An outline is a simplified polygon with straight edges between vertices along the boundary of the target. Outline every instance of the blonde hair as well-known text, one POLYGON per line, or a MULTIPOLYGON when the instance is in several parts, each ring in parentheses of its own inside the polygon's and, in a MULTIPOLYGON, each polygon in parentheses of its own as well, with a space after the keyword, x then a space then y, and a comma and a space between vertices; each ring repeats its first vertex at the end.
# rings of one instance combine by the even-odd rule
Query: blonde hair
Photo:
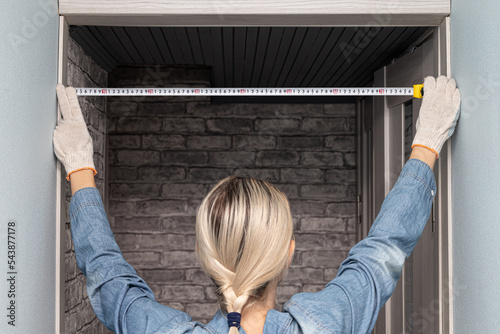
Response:
MULTIPOLYGON (((290 259, 289 249, 293 233, 293 224, 288 201, 285 194, 267 182, 250 178, 230 176, 220 181, 203 200, 197 212, 196 223, 197 255, 202 267, 218 287, 219 306, 230 312, 242 312, 244 308, 252 305, 257 301, 262 301, 270 285, 277 285, 284 277, 288 268, 290 259)), ((238 327, 230 327, 229 333, 239 333, 238 327)))

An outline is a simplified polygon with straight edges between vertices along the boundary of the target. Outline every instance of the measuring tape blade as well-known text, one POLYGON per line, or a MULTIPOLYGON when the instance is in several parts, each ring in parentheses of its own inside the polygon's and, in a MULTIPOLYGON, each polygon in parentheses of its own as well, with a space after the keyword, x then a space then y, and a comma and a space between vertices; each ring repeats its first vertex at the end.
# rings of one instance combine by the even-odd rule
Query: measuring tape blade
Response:
POLYGON ((416 85, 412 88, 406 87, 402 87, 358 88, 354 87, 338 88, 184 88, 180 87, 158 88, 75 88, 77 95, 82 96, 403 96, 415 96, 414 92, 420 91, 421 88, 415 87, 420 85, 416 85))

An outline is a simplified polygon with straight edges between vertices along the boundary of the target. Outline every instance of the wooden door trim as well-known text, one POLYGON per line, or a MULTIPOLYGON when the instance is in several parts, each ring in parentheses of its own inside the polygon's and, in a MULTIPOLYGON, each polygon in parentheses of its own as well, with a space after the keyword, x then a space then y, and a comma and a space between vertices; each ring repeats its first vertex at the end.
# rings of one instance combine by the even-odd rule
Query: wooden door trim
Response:
MULTIPOLYGON (((439 185, 438 183, 439 203, 438 218, 440 223, 438 229, 440 237, 439 242, 439 283, 438 287, 439 289, 440 307, 439 311, 442 315, 440 318, 440 334, 454 334, 453 303, 454 290, 453 281, 453 254, 452 231, 453 227, 452 212, 452 184, 451 179, 452 175, 451 142, 452 138, 447 141, 443 147, 438 163, 439 185), (445 210, 442 210, 444 205, 445 210)), ((437 34, 438 66, 437 71, 441 75, 451 76, 451 65, 450 52, 451 48, 450 37, 450 17, 448 16, 443 21, 437 29, 437 34)))
MULTIPOLYGON (((438 193, 436 197, 436 203, 438 207, 437 217, 438 257, 437 287, 439 299, 439 334, 453 333, 453 297, 452 254, 452 231, 451 174, 452 170, 451 161, 451 139, 444 146, 435 168, 437 179, 438 193)), ((435 53, 431 59, 423 58, 423 64, 419 67, 423 76, 428 75, 446 75, 450 78, 450 36, 449 32, 450 18, 446 17, 433 33, 432 45, 425 42, 421 47, 428 48, 432 47, 435 53)), ((394 309, 392 296, 378 318, 385 323, 377 323, 376 332, 392 333, 394 329, 391 325, 395 323, 391 317, 391 309, 394 309)), ((383 86, 390 81, 392 85, 396 85, 394 80, 388 80, 387 75, 393 72, 387 66, 375 72, 375 85, 383 86), (382 75, 385 70, 386 76, 382 75)), ((384 112, 384 131, 390 119, 387 110, 396 104, 402 102, 393 98, 386 98, 386 103, 382 106, 379 101, 377 113, 384 112)), ((377 159, 380 166, 388 167, 384 169, 387 173, 391 158, 386 146, 383 150, 375 145, 373 150, 379 153, 377 159)), ((381 187, 381 179, 376 187, 380 190, 374 194, 376 202, 380 202, 381 187)), ((415 101, 417 109, 421 101, 415 101)), ((407 54, 407 59, 413 56, 407 54)), ((382 122, 379 118, 379 127, 382 122)), ((404 81, 404 74, 401 79, 404 81)), ((404 86, 405 82, 400 82, 404 86)), ((384 142, 386 137, 384 132, 384 142)))
POLYGON ((190 1, 168 0, 59 0, 59 13, 65 16, 70 25, 142 26, 298 26, 438 26, 444 18, 450 14, 451 7, 450 0, 389 0, 385 1, 369 0, 352 0, 348 2, 341 0, 321 0, 306 2, 302 0, 273 1, 261 0, 196 0, 190 1))
MULTIPOLYGON (((64 333, 65 295, 65 254, 66 244, 65 235, 66 211, 65 198, 66 182, 64 173, 64 169, 60 161, 57 161, 56 170, 56 225, 55 276, 55 334, 64 333)), ((67 68, 69 33, 69 25, 63 16, 60 16, 59 21, 58 71, 57 78, 57 82, 66 85, 67 83, 67 68)), ((59 106, 57 109, 57 120, 61 119, 61 112, 59 106)))

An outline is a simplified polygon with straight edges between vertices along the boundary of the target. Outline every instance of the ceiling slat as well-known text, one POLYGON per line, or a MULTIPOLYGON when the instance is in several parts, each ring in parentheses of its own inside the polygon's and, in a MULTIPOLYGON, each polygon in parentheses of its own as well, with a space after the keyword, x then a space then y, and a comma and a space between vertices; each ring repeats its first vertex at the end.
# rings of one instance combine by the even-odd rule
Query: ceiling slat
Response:
POLYGON ((327 86, 332 84, 332 82, 338 82, 340 77, 351 67, 357 66, 358 64, 362 64, 362 61, 370 59, 371 56, 368 51, 373 49, 367 49, 370 45, 370 44, 380 32, 380 28, 376 27, 365 27, 360 29, 362 31, 364 30, 366 32, 360 34, 359 40, 354 39, 355 44, 352 45, 350 50, 345 50, 344 49, 344 59, 342 64, 341 64, 335 69, 334 74, 324 85, 327 86), (349 51, 347 53, 345 51, 349 51))
POLYGON ((144 41, 144 42, 147 46, 156 64, 160 64, 164 63, 164 61, 158 46, 155 41, 149 28, 144 28, 146 29, 138 29, 139 32, 144 41))
MULTIPOLYGON (((205 61, 205 64, 210 65, 214 65, 213 55, 211 35, 209 28, 198 28, 199 35, 199 39, 201 44, 203 56, 205 61)), ((217 87, 217 82, 213 83, 212 82, 212 86, 217 87)), ((212 73, 214 72, 212 66, 212 73)))
POLYGON ((151 27, 150 30, 156 45, 157 45, 160 52, 166 64, 175 64, 172 54, 168 45, 161 30, 161 28, 155 27, 151 27))
POLYGON ((320 81, 326 76, 327 76, 328 72, 336 61, 338 61, 340 57, 343 57, 342 50, 340 46, 349 43, 354 35, 357 33, 358 28, 346 28, 341 35, 332 51, 328 56, 328 60, 324 62, 314 77, 314 79, 308 84, 312 87, 321 87, 320 81))
POLYGON ((259 36, 257 44, 256 53, 254 60, 254 69, 252 73, 251 78, 250 87, 257 87, 264 61, 264 58, 266 53, 269 36, 270 36, 271 28, 267 27, 259 28, 259 36))
POLYGON ((119 63, 133 63, 133 60, 128 50, 123 45, 121 41, 115 33, 112 27, 103 26, 98 29, 103 37, 103 42, 109 45, 112 49, 114 54, 115 54, 119 57, 118 59, 119 63))
POLYGON ((241 27, 234 27, 233 46, 233 50, 234 57, 233 64, 234 80, 233 82, 235 87, 241 87, 242 85, 243 75, 245 63, 245 58, 246 36, 246 32, 247 28, 241 27))
POLYGON ((212 87, 287 87, 364 86, 372 82, 374 71, 390 62, 392 58, 400 56, 410 45, 427 31, 426 27, 293 27, 138 27, 72 26, 71 35, 87 52, 93 58, 107 70, 113 69, 116 65, 125 63, 148 64, 195 64, 212 66, 212 87))
POLYGON ((137 27, 129 27, 128 26, 127 31, 132 41, 136 46, 137 50, 140 50, 143 59, 146 64, 154 64, 155 60, 152 54, 137 27))
MULTIPOLYGON (((105 50, 105 51, 114 62, 114 63, 118 63, 122 62, 119 53, 115 52, 110 44, 111 43, 102 43, 102 42, 98 44, 105 50)), ((88 31, 92 34, 95 39, 99 41, 104 41, 105 39, 102 30, 101 30, 96 27, 92 26, 88 26, 88 31)))
POLYGON ((216 79, 216 83, 215 87, 225 87, 224 78, 224 70, 225 72, 224 59, 222 45, 222 27, 212 27, 210 28, 212 43, 213 59, 214 61, 212 69, 213 74, 216 79))
POLYGON ((364 37, 366 34, 365 28, 358 28, 353 36, 350 41, 339 44, 340 54, 325 73, 318 83, 319 86, 326 86, 327 82, 333 77, 334 77, 341 66, 347 66, 351 64, 347 61, 351 55, 357 47, 359 43, 364 37))
POLYGON ((309 50, 306 57, 303 61, 299 59, 299 61, 302 65, 299 70, 299 71, 292 79, 290 85, 296 87, 302 86, 303 80, 311 66, 315 63, 318 56, 320 52, 325 45, 325 42, 329 35, 332 29, 324 28, 320 28, 319 32, 316 37, 314 41, 310 47, 306 45, 304 48, 305 49, 309 48, 309 50))
POLYGON ((368 70, 364 72, 359 72, 359 76, 354 76, 347 84, 351 86, 362 85, 373 80, 373 71, 380 68, 385 65, 389 64, 392 59, 399 56, 422 34, 423 34, 426 28, 406 28, 405 32, 393 41, 392 45, 388 47, 387 52, 383 53, 369 68, 374 70, 368 70))
POLYGON ((86 29, 80 29, 76 31, 73 35, 75 40, 87 51, 90 56, 96 59, 103 67, 107 69, 111 69, 117 65, 116 60, 112 59, 108 53, 92 35, 88 29, 88 27, 83 27, 86 29))
POLYGON ((184 27, 176 27, 172 28, 169 28, 174 30, 176 36, 179 43, 180 49, 183 55, 183 63, 186 64, 195 64, 194 58, 192 54, 192 50, 190 46, 188 37, 187 36, 186 31, 184 27))
POLYGON ((228 87, 233 87, 234 60, 233 59, 234 48, 233 41, 233 34, 234 28, 231 28, 226 29, 222 29, 223 39, 223 52, 225 64, 226 69, 224 73, 225 77, 224 78, 225 83, 224 85, 228 87))
POLYGON ((278 77, 282 71, 285 61, 285 60, 291 49, 292 42, 295 34, 296 28, 292 27, 288 27, 284 29, 283 37, 281 41, 276 59, 275 66, 274 66, 268 82, 269 87, 275 87, 278 77))
POLYGON ((269 78, 274 67, 275 67, 277 54, 280 46, 283 35, 284 29, 283 27, 277 27, 272 29, 270 37, 268 44, 268 47, 265 60, 264 61, 264 65, 259 82, 259 86, 264 87, 269 87, 269 78))
POLYGON ((137 49, 136 46, 130 38, 125 28, 123 27, 112 27, 112 28, 116 35, 123 45, 128 51, 134 62, 134 63, 139 64, 144 63, 144 59, 142 58, 140 53, 137 49))
POLYGON ((169 26, 168 28, 162 27, 161 30, 165 39, 166 43, 169 47, 171 53, 175 64, 182 64, 184 63, 183 58, 183 54, 182 54, 178 39, 174 31, 169 26))
POLYGON ((311 51, 313 44, 322 28, 316 27, 309 28, 302 44, 299 50, 297 50, 297 57, 291 70, 288 74, 284 83, 285 86, 294 86, 293 82, 296 77, 301 69, 305 66, 305 62, 308 56, 311 51))
POLYGON ((334 29, 325 43, 324 47, 320 52, 316 60, 313 64, 306 76, 302 82, 303 87, 310 86, 310 82, 318 75, 318 72, 325 62, 330 62, 331 59, 330 56, 337 44, 340 38, 344 32, 346 28, 340 28, 338 29, 334 29))
POLYGON ((204 61, 198 33, 197 28, 189 27, 187 27, 186 30, 190 47, 194 58, 195 64, 204 65, 206 65, 205 61, 204 61))
POLYGON ((246 43, 244 63, 243 78, 242 85, 248 86, 251 81, 251 77, 254 69, 253 69, 255 61, 256 47, 260 28, 254 27, 248 27, 247 30, 246 43))
POLYGON ((283 65, 283 67, 277 81, 276 86, 279 87, 284 87, 284 82, 294 63, 297 56, 298 51, 303 42, 307 32, 309 28, 300 27, 296 29, 296 30, 292 44, 290 48, 290 51, 287 56, 283 65))
POLYGON ((361 52, 359 56, 353 64, 353 65, 346 68, 342 74, 337 78, 337 82, 340 87, 342 85, 353 76, 358 75, 367 69, 373 62, 377 60, 384 51, 384 50, 391 46, 390 45, 394 36, 399 36, 404 30, 404 28, 397 28, 395 29, 383 29, 375 36, 373 38, 369 45, 361 52), (354 64, 360 64, 356 67, 354 64))

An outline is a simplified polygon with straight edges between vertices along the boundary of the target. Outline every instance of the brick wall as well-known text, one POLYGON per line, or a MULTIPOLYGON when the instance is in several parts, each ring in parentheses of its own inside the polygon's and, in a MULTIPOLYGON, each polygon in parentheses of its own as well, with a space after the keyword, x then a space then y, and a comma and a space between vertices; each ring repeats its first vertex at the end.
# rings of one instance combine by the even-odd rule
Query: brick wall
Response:
MULTIPOLYGON (((66 237, 65 264, 66 268, 65 289, 65 333, 93 334, 110 333, 98 319, 91 306, 86 290, 86 279, 77 265, 74 250, 74 245, 71 238, 71 229, 69 217, 66 216, 66 237)), ((79 102, 94 145, 94 160, 98 173, 96 177, 96 185, 104 198, 105 182, 105 149, 106 117, 105 113, 106 107, 106 99, 101 97, 79 97, 79 102)), ((107 83, 107 72, 94 62, 74 40, 69 38, 68 65, 68 85, 78 87, 105 87, 107 83)), ((66 201, 68 206, 71 199, 70 183, 66 182, 66 201)))
MULTIPOLYGON (((243 175, 265 179, 280 187, 289 197, 295 225, 297 249, 293 264, 286 281, 278 288, 278 299, 281 304, 297 292, 319 290, 336 275, 337 268, 355 243, 355 113, 353 104, 211 104, 208 97, 142 97, 116 98, 108 97, 109 216, 116 239, 125 257, 152 288, 158 301, 164 304, 188 312, 195 320, 209 321, 216 310, 214 287, 197 264, 195 256, 195 212, 202 198, 216 182, 228 175, 243 175)), ((168 86, 210 86, 210 73, 208 69, 189 66, 165 67, 121 66, 109 74, 109 87, 168 86)))

